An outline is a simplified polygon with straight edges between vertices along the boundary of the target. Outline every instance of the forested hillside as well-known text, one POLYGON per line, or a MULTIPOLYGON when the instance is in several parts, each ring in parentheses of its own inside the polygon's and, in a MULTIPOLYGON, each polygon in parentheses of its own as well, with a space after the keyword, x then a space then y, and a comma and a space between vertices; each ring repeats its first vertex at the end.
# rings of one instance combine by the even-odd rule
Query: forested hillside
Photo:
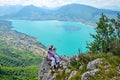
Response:
POLYGON ((37 80, 38 68, 42 60, 42 58, 45 54, 45 46, 44 46, 38 41, 34 38, 29 36, 22 33, 17 32, 13 30, 11 30, 12 26, 11 25, 12 23, 8 21, 6 21, 0 20, 0 80, 37 80))

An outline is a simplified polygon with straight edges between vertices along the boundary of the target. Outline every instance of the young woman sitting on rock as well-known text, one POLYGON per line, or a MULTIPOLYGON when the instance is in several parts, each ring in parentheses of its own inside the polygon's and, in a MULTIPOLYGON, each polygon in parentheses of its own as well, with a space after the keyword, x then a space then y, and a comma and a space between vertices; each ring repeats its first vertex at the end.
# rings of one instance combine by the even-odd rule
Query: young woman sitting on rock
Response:
POLYGON ((57 54, 56 51, 58 49, 54 48, 53 49, 53 55, 55 59, 56 64, 58 64, 59 66, 60 62, 60 58, 57 54))

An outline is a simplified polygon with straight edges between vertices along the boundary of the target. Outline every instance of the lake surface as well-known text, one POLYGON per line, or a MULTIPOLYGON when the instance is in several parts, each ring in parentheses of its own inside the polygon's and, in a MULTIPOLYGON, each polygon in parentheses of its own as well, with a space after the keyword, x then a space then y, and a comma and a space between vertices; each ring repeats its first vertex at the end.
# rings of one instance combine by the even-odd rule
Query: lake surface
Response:
POLYGON ((82 50, 81 51, 81 52, 85 52, 87 51, 86 46, 86 42, 91 42, 92 40, 91 36, 88 34, 93 33, 95 33, 94 28, 93 26, 86 25, 79 22, 60 21, 55 20, 41 21, 37 21, 21 20, 11 20, 13 24, 12 25, 14 28, 13 29, 20 32, 36 37, 38 40, 46 46, 50 45, 48 44, 53 44, 57 49, 57 53, 61 55, 68 55, 66 56, 77 55, 78 53, 78 49, 82 50))

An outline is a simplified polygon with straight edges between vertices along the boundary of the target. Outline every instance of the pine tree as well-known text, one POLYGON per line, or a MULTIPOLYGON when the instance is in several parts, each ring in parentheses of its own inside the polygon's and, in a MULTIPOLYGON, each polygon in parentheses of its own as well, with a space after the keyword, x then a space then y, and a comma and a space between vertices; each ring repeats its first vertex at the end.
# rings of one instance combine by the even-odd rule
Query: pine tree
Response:
POLYGON ((111 23, 112 23, 112 27, 115 29, 116 39, 112 42, 111 47, 112 45, 111 52, 115 55, 120 56, 120 14, 118 14, 116 19, 110 19, 111 23))
POLYGON ((111 19, 111 21, 113 24, 113 26, 115 29, 117 36, 118 40, 117 38, 118 42, 116 43, 120 43, 120 14, 118 14, 117 17, 117 19, 111 19))
POLYGON ((112 26, 112 25, 107 17, 102 13, 100 19, 99 17, 99 22, 97 23, 97 27, 95 28, 96 34, 91 34, 91 35, 94 39, 94 41, 92 43, 88 44, 87 48, 88 48, 90 52, 97 53, 101 53, 105 52, 105 53, 109 52, 110 48, 111 48, 110 43, 113 39, 114 41, 115 36, 114 29, 112 26))

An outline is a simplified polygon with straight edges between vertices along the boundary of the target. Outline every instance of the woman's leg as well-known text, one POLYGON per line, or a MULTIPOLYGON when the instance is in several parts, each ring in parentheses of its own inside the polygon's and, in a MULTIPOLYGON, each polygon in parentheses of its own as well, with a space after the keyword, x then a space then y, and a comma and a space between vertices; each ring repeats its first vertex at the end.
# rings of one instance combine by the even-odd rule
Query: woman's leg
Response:
POLYGON ((55 60, 55 58, 51 57, 50 56, 50 60, 53 60, 51 62, 51 66, 54 67, 56 65, 55 60))
POLYGON ((54 55, 56 62, 59 63, 60 61, 60 59, 58 55, 54 55))

